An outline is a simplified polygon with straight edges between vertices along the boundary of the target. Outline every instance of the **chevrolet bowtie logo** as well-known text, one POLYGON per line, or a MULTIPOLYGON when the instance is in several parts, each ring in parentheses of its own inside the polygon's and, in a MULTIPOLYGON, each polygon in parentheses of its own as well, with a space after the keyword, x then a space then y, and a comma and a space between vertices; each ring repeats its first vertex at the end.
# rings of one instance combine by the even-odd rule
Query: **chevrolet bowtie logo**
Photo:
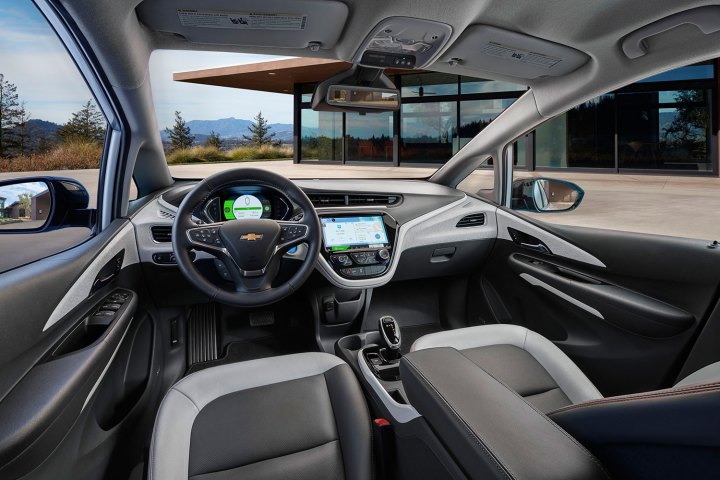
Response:
POLYGON ((259 240, 263 238, 263 234, 248 233, 250 234, 243 235, 239 238, 242 240, 253 241, 259 240))

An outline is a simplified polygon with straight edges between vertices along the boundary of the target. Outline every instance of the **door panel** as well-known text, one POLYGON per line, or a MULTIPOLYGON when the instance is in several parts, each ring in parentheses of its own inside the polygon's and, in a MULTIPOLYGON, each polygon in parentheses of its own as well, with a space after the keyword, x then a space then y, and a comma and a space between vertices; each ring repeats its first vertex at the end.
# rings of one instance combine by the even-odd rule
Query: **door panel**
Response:
MULTIPOLYGON (((611 395, 651 390, 671 385, 716 302, 720 277, 720 252, 708 249, 702 241, 574 227, 547 226, 531 221, 502 221, 504 230, 511 224, 523 237, 514 241, 510 233, 498 231, 499 238, 487 267, 477 278, 477 286, 482 292, 492 321, 520 324, 548 337, 572 358, 605 395, 611 395), (544 253, 527 245, 527 237, 541 239, 552 253, 544 253), (559 241, 572 245, 573 249, 556 250, 559 241)), ((505 218, 515 215, 511 212, 503 211, 505 218)))
POLYGON ((139 267, 133 227, 127 220, 117 220, 101 234, 76 248, 0 275, 0 418, 5 419, 0 424, 0 478, 60 478, 108 478, 105 471, 123 426, 134 411, 152 411, 161 394, 155 385, 150 389, 151 371, 157 367, 156 325, 146 313, 145 301, 139 293, 145 291, 139 267), (114 313, 96 315, 103 307, 114 313), (83 460, 83 450, 94 452, 83 460))

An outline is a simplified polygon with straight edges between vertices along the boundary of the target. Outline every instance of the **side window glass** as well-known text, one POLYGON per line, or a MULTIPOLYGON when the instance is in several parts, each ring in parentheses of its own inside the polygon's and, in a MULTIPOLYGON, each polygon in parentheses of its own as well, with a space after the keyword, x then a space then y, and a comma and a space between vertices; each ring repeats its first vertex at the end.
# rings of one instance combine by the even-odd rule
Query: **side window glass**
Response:
POLYGON ((51 27, 30 0, 7 0, 0 4, 2 23, 0 30, 0 272, 40 259, 78 245, 92 236, 96 215, 99 174, 107 123, 78 69, 51 27), (63 215, 71 211, 74 215, 63 215))
POLYGON ((718 101, 716 60, 668 71, 596 98, 544 123, 528 136, 523 154, 515 144, 516 161, 513 171, 512 208, 539 220, 549 223, 710 240, 720 239, 720 200, 718 176, 717 121, 718 101))

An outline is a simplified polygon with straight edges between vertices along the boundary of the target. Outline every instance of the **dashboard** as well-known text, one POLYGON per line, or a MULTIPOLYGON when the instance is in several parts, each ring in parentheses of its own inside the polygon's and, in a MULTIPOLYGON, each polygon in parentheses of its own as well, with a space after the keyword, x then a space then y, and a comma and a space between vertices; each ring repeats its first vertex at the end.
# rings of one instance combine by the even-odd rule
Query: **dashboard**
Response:
MULTIPOLYGON (((420 180, 358 179, 303 179, 294 181, 312 200, 321 222, 322 245, 315 269, 332 285, 345 289, 374 288, 393 281, 449 276, 467 271, 483 262, 498 235, 495 206, 451 188, 420 180), (461 222, 466 216, 483 215, 483 222, 464 229, 461 222), (379 203, 377 198, 402 198, 400 202, 379 203)), ((262 185, 248 185, 240 183, 213 192, 193 213, 201 222, 214 223, 239 218, 267 218, 276 220, 295 221, 302 219, 302 211, 289 200, 282 191, 262 185)), ((133 221, 139 232, 140 261, 156 265, 163 282, 176 277, 179 283, 182 279, 180 273, 172 270, 174 263, 170 241, 170 234, 175 212, 194 182, 187 181, 170 188, 134 216, 133 221)), ((207 271, 214 270, 212 256, 199 251, 195 263, 209 263, 207 271)), ((294 252, 288 252, 287 259, 299 260, 305 257, 302 245, 294 252)), ((282 262, 292 269, 294 262, 282 262)))
POLYGON ((215 193, 203 204, 199 206, 196 216, 212 223, 238 219, 253 219, 264 218, 276 220, 298 220, 303 216, 292 203, 283 194, 276 190, 265 186, 235 186, 225 188, 215 193))

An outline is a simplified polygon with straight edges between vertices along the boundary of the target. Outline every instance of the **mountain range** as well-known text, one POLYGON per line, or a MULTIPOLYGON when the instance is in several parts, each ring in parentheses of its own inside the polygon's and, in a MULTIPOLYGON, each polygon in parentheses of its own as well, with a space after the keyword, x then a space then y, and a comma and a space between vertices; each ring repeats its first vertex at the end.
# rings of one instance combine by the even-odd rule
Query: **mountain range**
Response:
MULTIPOLYGON (((214 131, 223 139, 242 138, 243 135, 249 135, 248 127, 253 123, 251 120, 241 119, 232 117, 213 120, 191 120, 186 122, 192 134, 196 136, 196 141, 202 141, 214 131)), ((275 133, 275 139, 284 142, 292 141, 293 135, 293 124, 274 123, 269 125, 269 129, 270 133, 275 133)), ((166 131, 162 129, 161 134, 163 141, 167 141, 168 137, 166 131)))

